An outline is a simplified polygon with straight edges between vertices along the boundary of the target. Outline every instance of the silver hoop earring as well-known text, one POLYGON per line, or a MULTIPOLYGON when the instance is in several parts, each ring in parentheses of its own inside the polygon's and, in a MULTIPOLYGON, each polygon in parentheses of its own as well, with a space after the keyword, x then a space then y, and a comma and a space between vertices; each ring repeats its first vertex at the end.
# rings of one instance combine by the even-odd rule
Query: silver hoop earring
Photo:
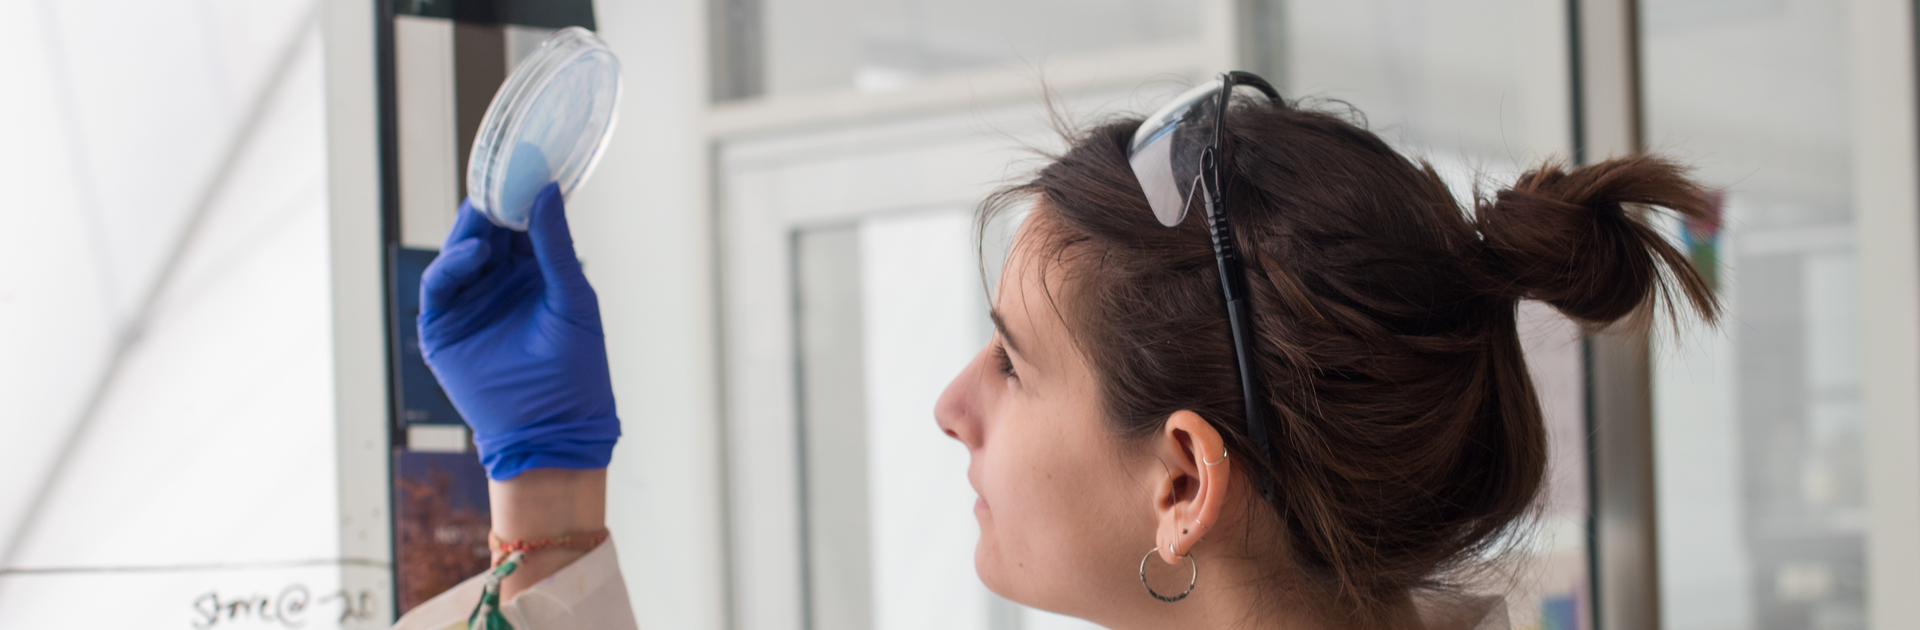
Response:
POLYGON ((1148 554, 1142 558, 1139 567, 1139 576, 1142 584, 1153 598, 1162 602, 1170 603, 1179 602, 1192 593, 1197 582, 1197 562, 1190 553, 1185 557, 1189 562, 1191 570, 1190 582, 1185 591, 1176 596, 1166 596, 1158 593, 1148 584, 1145 569, 1148 562, 1160 549, 1156 548, 1150 550, 1148 554))
POLYGON ((1208 466, 1213 466, 1218 465, 1227 461, 1230 455, 1230 452, 1223 452, 1223 454, 1219 461, 1207 461, 1203 460, 1203 463, 1208 466))

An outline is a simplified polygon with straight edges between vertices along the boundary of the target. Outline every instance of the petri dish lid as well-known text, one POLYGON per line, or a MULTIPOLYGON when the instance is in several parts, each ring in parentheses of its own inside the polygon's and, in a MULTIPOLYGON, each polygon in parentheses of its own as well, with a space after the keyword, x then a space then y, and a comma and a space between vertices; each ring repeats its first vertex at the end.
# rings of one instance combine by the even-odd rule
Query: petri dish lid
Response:
POLYGON ((556 32, 519 64, 495 95, 484 116, 469 157, 467 192, 472 206, 498 226, 526 231, 534 195, 549 182, 558 183, 562 196, 569 196, 593 172, 615 127, 621 88, 618 59, 598 37, 582 27, 567 27, 556 32))

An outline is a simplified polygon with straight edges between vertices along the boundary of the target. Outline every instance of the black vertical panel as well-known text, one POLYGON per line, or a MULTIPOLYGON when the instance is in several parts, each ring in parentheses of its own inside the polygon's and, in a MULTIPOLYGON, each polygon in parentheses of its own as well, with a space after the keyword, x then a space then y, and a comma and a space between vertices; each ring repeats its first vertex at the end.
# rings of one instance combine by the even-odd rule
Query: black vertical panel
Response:
POLYGON ((569 26, 579 26, 592 30, 596 28, 590 0, 498 0, 492 3, 501 23, 550 28, 561 28, 569 26))
POLYGON ((454 25, 455 125, 457 142, 458 190, 463 194, 467 189, 466 177, 468 160, 473 142, 492 98, 507 77, 505 29, 498 25, 458 22, 454 25))
MULTIPOLYGON (((392 281, 393 265, 391 250, 397 246, 399 235, 399 194, 396 68, 394 30, 395 0, 375 0, 372 5, 375 13, 378 149, 380 160, 380 197, 382 276, 383 307, 391 314, 394 287, 392 281)), ((389 445, 404 445, 404 432, 399 430, 398 379, 395 332, 396 324, 389 319, 387 330, 387 357, 389 364, 389 445)), ((394 467, 390 465, 388 514, 391 519, 398 509, 394 487, 398 478, 394 467)), ((393 589, 387 595, 396 619, 400 613, 398 579, 392 579, 393 589)), ((396 536, 390 538, 389 558, 395 558, 395 578, 398 573, 399 550, 396 536)))
MULTIPOLYGON (((394 0, 376 0, 375 6, 378 17, 376 21, 378 126, 380 131, 379 146, 381 180, 380 185, 380 203, 382 255, 384 307, 391 313, 394 293, 392 249, 396 247, 400 236, 398 132, 395 46, 394 35, 394 0)), ((389 319, 387 332, 389 372, 389 379, 398 379, 397 323, 389 319)), ((394 419, 400 418, 397 381, 390 380, 389 407, 394 419)), ((396 434, 394 444, 404 443, 404 437, 396 434)), ((389 426, 398 427, 398 422, 392 422, 389 426)))
POLYGON ((456 0, 383 0, 392 7, 389 15, 410 15, 426 17, 453 18, 456 0))
POLYGON ((579 26, 590 29, 596 29, 591 0, 393 0, 397 14, 447 18, 466 23, 494 25, 511 24, 555 29, 570 26, 579 26))

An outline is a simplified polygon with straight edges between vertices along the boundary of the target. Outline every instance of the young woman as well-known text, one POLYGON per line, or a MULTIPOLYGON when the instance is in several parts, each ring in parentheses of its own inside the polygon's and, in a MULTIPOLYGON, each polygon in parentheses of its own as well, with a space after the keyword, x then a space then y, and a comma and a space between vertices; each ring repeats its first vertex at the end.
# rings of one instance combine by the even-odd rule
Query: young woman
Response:
MULTIPOLYGON (((1683 299, 1711 320, 1715 300, 1689 262, 1642 220, 1641 205, 1701 217, 1704 192, 1673 163, 1638 156, 1572 169, 1548 165, 1521 176, 1513 186, 1464 209, 1435 173, 1341 116, 1289 105, 1252 74, 1227 73, 1145 120, 1114 121, 1088 130, 1031 181, 990 198, 981 221, 1020 201, 1031 201, 992 304, 996 335, 953 380, 932 414, 939 428, 968 449, 980 531, 975 567, 986 586, 1008 599, 1116 628, 1477 628, 1504 624, 1504 607, 1465 596, 1459 580, 1524 520, 1546 468, 1545 431, 1516 330, 1517 301, 1538 299, 1595 328, 1683 299)), ((609 387, 597 305, 574 257, 559 197, 549 189, 536 205, 528 234, 499 230, 467 208, 424 281, 420 336, 428 360, 469 422, 490 475, 499 568, 415 609, 399 627, 485 626, 614 628, 634 626, 603 524, 606 464, 619 429, 609 387)))

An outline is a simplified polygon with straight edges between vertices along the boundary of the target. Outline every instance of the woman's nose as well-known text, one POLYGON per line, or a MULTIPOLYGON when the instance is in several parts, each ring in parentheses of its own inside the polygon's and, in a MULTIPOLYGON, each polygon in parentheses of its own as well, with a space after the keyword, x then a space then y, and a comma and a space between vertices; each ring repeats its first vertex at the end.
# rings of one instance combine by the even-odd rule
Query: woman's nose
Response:
POLYGON ((981 372, 985 363, 986 352, 983 348, 953 379, 936 402, 935 415, 936 422, 945 434, 963 443, 971 450, 980 447, 982 437, 978 398, 981 372))

